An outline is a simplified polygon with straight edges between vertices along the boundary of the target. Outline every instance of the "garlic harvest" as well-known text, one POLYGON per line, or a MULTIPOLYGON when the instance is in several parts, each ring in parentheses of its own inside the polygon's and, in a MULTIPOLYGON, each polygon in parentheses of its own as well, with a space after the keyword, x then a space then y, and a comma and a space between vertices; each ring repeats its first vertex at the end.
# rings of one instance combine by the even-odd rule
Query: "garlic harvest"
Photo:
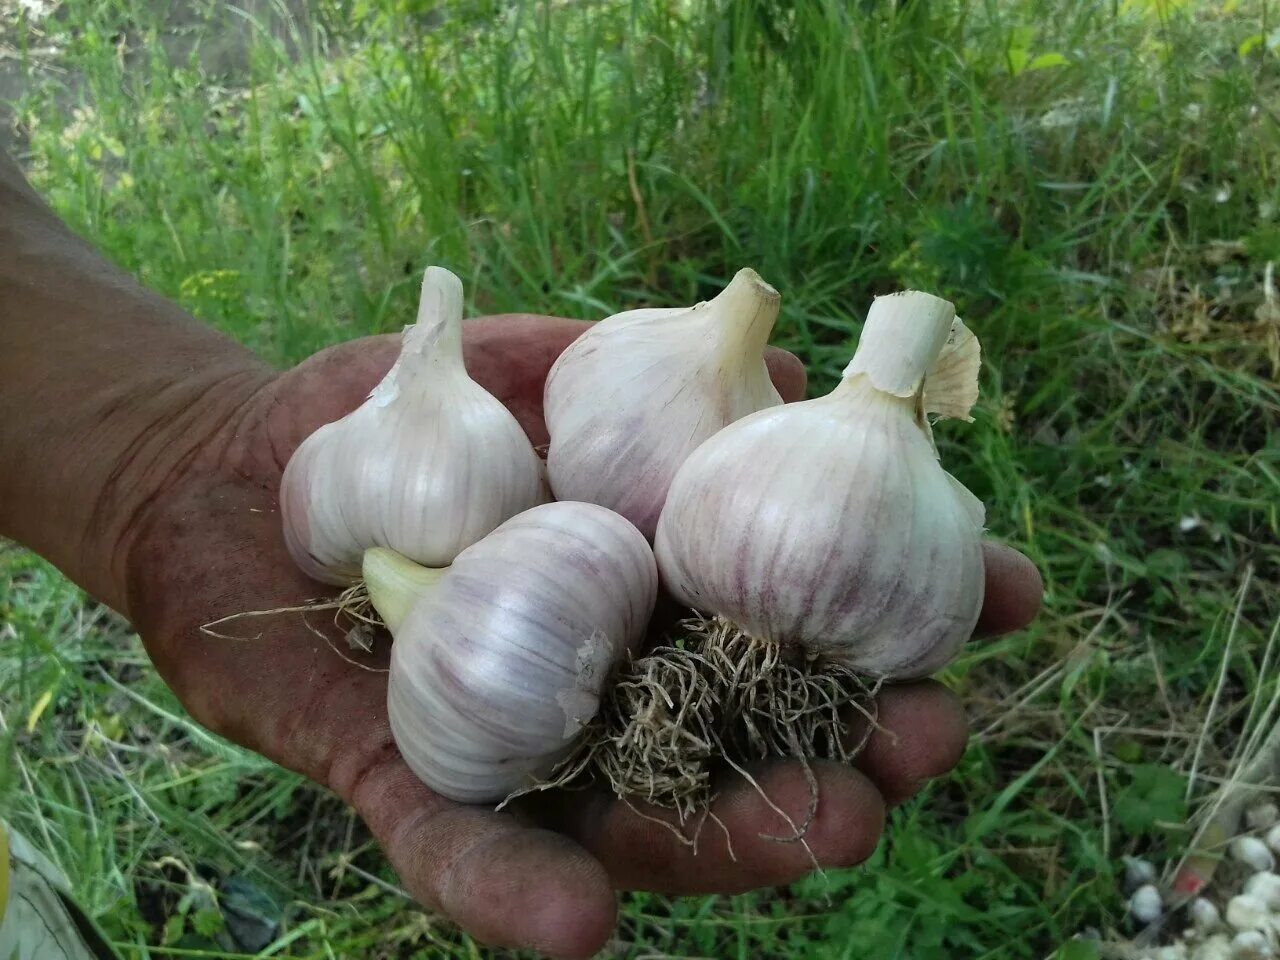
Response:
POLYGON ((508 518, 548 499, 543 467, 521 426, 503 405, 468 376, 462 360, 462 286, 457 277, 439 266, 426 269, 416 324, 405 329, 399 359, 362 405, 342 419, 321 427, 301 444, 286 467, 282 482, 281 504, 287 548, 306 574, 327 583, 349 583, 359 575, 363 551, 374 546, 388 547, 426 566, 442 566, 508 518))
POLYGON ((655 546, 663 582, 679 600, 699 610, 716 613, 756 638, 796 645, 868 674, 896 679, 926 675, 948 662, 975 627, 983 599, 984 573, 980 542, 985 513, 980 502, 940 466, 925 413, 966 418, 977 393, 978 344, 946 301, 915 291, 876 298, 843 380, 829 396, 761 411, 730 425, 702 444, 677 472, 660 519, 655 546))
POLYGON ((697 446, 726 425, 746 415, 782 403, 764 363, 764 351, 779 310, 780 295, 751 269, 742 269, 716 298, 689 308, 632 310, 601 320, 562 354, 549 373, 543 398, 550 439, 547 461, 551 487, 558 499, 596 502, 622 514, 652 540, 669 484, 677 469, 697 446))
POLYGON ((411 770, 437 793, 462 803, 498 800, 547 772, 566 753, 598 708, 600 695, 616 662, 642 641, 655 603, 658 573, 649 544, 630 522, 600 506, 574 502, 542 504, 515 517, 461 553, 446 570, 423 571, 387 550, 369 550, 364 567, 370 597, 394 634, 387 701, 392 732, 411 770))

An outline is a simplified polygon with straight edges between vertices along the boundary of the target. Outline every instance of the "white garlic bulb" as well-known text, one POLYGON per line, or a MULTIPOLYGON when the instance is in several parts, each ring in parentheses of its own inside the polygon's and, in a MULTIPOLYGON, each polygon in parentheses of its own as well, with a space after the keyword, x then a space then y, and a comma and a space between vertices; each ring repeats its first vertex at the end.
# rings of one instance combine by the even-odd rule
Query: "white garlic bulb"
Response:
POLYGON ((572 501, 541 505, 516 516, 461 553, 447 569, 435 572, 388 573, 408 562, 384 550, 370 551, 364 568, 370 595, 394 634, 387 702, 393 735, 411 770, 437 793, 462 803, 498 800, 547 772, 569 749, 598 709, 600 695, 616 663, 642 641, 657 597, 657 571, 649 544, 630 522, 602 507, 572 501))
POLYGON ((1273 870, 1276 864, 1274 855, 1265 842, 1256 837, 1250 836, 1242 836, 1233 840, 1229 846, 1229 853, 1233 859, 1246 865, 1256 872, 1273 870))
POLYGON ((456 275, 434 266, 425 271, 417 323, 404 331, 401 352, 394 366, 361 406, 341 419, 321 427, 301 444, 287 465, 282 481, 281 504, 286 542, 294 559, 307 575, 326 583, 345 584, 357 578, 365 549, 384 546, 427 566, 442 566, 508 518, 549 498, 543 466, 519 423, 502 404, 468 376, 462 360, 462 286, 456 275))
POLYGON ((780 295, 751 269, 742 269, 716 298, 689 308, 631 310, 602 320, 564 351, 549 373, 543 403, 550 440, 547 463, 551 487, 557 499, 596 502, 620 513, 652 539, 669 484, 677 469, 697 446, 726 425, 746 415, 782 403, 764 362, 764 351, 779 310, 780 295))
POLYGON ((702 444, 677 472, 660 519, 655 547, 664 584, 682 603, 721 615, 751 635, 784 644, 795 643, 869 674, 893 678, 924 676, 949 661, 974 628, 983 600, 984 574, 981 546, 984 512, 981 503, 939 465, 926 412, 966 417, 977 392, 978 344, 946 301, 922 293, 910 292, 875 299, 857 350, 840 384, 826 397, 764 410, 732 424, 702 444))

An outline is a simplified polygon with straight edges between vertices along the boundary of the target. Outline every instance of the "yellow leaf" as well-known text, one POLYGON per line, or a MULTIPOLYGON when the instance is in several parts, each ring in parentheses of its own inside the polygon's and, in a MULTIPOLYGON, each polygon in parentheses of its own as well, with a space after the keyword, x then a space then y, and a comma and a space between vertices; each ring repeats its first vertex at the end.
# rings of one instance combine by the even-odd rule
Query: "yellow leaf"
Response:
POLYGON ((1233 13, 1240 7, 1240 0, 1226 0, 1221 9, 1221 13, 1225 15, 1233 13))
POLYGON ((26 728, 28 734, 33 733, 35 728, 41 717, 53 699, 54 688, 49 688, 39 697, 29 714, 27 719, 26 728))
POLYGON ((1257 33, 1246 38, 1238 47, 1238 56, 1245 57, 1255 48, 1262 44, 1264 40, 1263 34, 1257 33))

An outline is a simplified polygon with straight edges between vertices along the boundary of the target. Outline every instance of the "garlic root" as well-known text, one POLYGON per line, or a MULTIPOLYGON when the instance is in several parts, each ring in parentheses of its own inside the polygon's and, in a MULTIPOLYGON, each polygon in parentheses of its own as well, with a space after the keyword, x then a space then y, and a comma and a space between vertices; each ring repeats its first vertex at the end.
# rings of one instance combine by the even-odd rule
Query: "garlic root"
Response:
MULTIPOLYGON (((591 776, 607 784, 616 795, 674 811, 682 828, 698 822, 714 797, 716 774, 724 764, 737 769, 766 758, 825 759, 849 762, 858 755, 875 724, 875 697, 879 686, 839 664, 819 663, 770 642, 753 638, 721 618, 694 617, 679 624, 671 644, 657 647, 622 668, 602 699, 600 711, 579 747, 558 766, 538 789, 561 787, 591 776), (868 720, 863 733, 850 739, 848 723, 853 713, 868 720)), ((796 823, 795 836, 772 838, 784 841, 802 840, 808 822, 796 823)), ((818 800, 814 781, 809 820, 818 800)))

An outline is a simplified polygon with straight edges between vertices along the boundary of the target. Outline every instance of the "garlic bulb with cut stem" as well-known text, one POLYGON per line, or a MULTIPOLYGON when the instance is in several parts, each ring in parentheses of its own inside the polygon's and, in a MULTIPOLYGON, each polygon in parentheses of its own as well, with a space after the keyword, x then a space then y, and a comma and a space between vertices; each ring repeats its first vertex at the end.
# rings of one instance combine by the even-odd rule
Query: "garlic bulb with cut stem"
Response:
POLYGON ((550 438, 547 461, 551 486, 557 498, 602 504, 628 518, 651 540, 673 475, 695 447, 722 428, 745 415, 782 403, 764 362, 764 352, 779 311, 780 295, 752 269, 742 269, 716 298, 689 308, 632 310, 603 319, 565 350, 550 371, 545 388, 545 416, 550 438))
POLYGON ((875 299, 857 350, 839 385, 826 397, 768 409, 735 422, 703 443, 677 472, 660 519, 655 546, 663 582, 679 600, 699 610, 717 614, 756 638, 802 648, 875 677, 900 678, 924 676, 948 662, 973 631, 983 600, 984 574, 981 546, 984 512, 980 502, 940 466, 926 413, 966 418, 977 393, 978 344, 947 302, 924 293, 906 292, 875 299))
POLYGON ((377 546, 388 547, 426 566, 442 566, 511 516, 549 499, 543 466, 517 419, 495 398, 469 377, 463 363, 461 323, 463 303, 461 282, 447 270, 430 266, 424 274, 417 323, 405 329, 399 359, 362 405, 344 418, 321 427, 301 444, 288 463, 282 480, 281 503, 286 541, 292 556, 306 574, 325 583, 346 584, 358 577, 364 550, 377 546))
POLYGON ((387 702, 393 735, 411 770, 437 793, 460 802, 493 802, 545 775, 568 750, 598 709, 600 695, 616 663, 643 640, 657 595, 657 570, 649 544, 630 522, 602 507, 575 501, 540 505, 513 518, 464 551, 444 570, 423 570, 388 550, 376 549, 366 553, 364 571, 370 597, 394 636, 387 702))

